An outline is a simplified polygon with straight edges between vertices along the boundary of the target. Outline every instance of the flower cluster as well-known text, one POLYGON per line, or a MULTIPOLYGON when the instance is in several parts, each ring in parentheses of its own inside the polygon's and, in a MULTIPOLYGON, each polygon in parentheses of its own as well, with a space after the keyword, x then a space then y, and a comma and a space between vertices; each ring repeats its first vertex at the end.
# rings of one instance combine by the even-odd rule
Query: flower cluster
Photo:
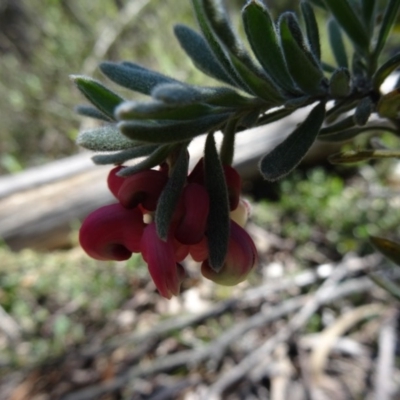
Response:
POLYGON ((81 227, 79 236, 80 244, 90 257, 100 260, 127 260, 134 253, 141 253, 148 266, 150 274, 160 294, 168 299, 179 294, 181 283, 185 275, 185 270, 180 263, 189 255, 196 261, 201 262, 201 273, 207 278, 219 284, 234 285, 244 280, 257 263, 257 254, 255 246, 249 235, 242 227, 247 220, 248 206, 240 197, 241 180, 236 170, 228 165, 223 167, 229 195, 229 203, 231 212, 230 231, 228 250, 224 264, 221 270, 217 272, 210 267, 208 260, 207 221, 209 209, 209 197, 204 180, 203 160, 201 159, 189 175, 173 216, 167 239, 162 241, 158 236, 153 216, 160 196, 168 180, 168 167, 164 164, 157 170, 150 169, 139 172, 127 177, 122 177, 117 174, 125 166, 118 166, 111 170, 108 177, 108 187, 119 202, 98 208, 86 218, 81 227))

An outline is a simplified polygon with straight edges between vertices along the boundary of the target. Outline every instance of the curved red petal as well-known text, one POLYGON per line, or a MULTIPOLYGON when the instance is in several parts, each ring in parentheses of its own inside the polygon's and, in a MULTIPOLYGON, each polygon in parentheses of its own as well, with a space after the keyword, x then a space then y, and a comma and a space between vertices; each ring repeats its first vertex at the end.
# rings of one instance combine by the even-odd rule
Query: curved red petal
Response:
POLYGON ((110 171, 107 178, 107 184, 109 189, 113 195, 117 198, 118 198, 118 192, 119 190, 126 178, 118 176, 117 173, 124 168, 126 167, 122 166, 117 166, 110 171))
POLYGON ((84 220, 79 232, 79 240, 82 247, 87 254, 93 258, 100 260, 113 260, 122 261, 130 258, 132 252, 139 251, 141 238, 144 226, 141 212, 137 209, 127 210, 117 203, 102 207, 94 211, 84 220))
POLYGON ((125 179, 118 192, 118 199, 123 206, 127 208, 131 208, 135 207, 139 204, 142 204, 145 209, 153 212, 157 206, 158 199, 168 179, 168 177, 162 172, 155 170, 145 170, 130 176, 125 179))
POLYGON ((177 240, 184 244, 192 245, 198 243, 203 237, 206 229, 208 213, 209 213, 209 196, 204 186, 196 183, 189 183, 184 189, 182 196, 184 211, 182 218, 176 227, 174 233, 177 240))
POLYGON ((198 243, 194 245, 191 245, 189 249, 189 253, 193 259, 194 261, 199 262, 205 261, 208 257, 209 256, 208 245, 207 237, 203 236, 202 240, 198 243))
POLYGON ((162 241, 157 235, 155 223, 153 222, 146 227, 143 233, 141 244, 142 255, 145 261, 147 262, 150 274, 160 294, 169 299, 174 295, 178 296, 180 289, 180 279, 177 264, 175 258, 174 246, 171 237, 166 242, 162 241))

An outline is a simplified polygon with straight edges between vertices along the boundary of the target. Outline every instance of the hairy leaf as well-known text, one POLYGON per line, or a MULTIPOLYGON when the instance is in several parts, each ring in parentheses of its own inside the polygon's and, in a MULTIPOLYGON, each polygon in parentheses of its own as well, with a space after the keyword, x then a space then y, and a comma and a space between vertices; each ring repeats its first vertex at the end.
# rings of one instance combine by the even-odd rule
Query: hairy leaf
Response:
POLYGON ((159 198, 155 215, 155 221, 158 235, 160 239, 166 241, 168 237, 171 221, 186 181, 188 171, 189 159, 187 152, 186 146, 182 146, 175 164, 172 169, 170 176, 159 198))
POLYGON ((337 64, 339 67, 348 68, 348 59, 343 39, 339 25, 335 19, 330 19, 328 22, 328 32, 331 48, 337 64))
POLYGON ((323 84, 324 77, 321 69, 314 57, 309 51, 306 46, 297 20, 294 14, 288 12, 282 14, 279 23, 282 46, 284 51, 286 62, 290 72, 297 85, 306 93, 312 95, 316 95, 324 93, 323 84))
POLYGON ((111 117, 109 117, 105 114, 100 111, 96 108, 91 106, 85 105, 79 105, 75 107, 75 111, 80 115, 85 116, 92 118, 97 119, 108 122, 112 121, 111 117))
POLYGON ((260 164, 260 170, 265 179, 269 181, 274 181, 286 175, 294 169, 299 164, 315 140, 322 125, 325 114, 325 104, 321 102, 314 107, 302 124, 298 127, 282 142, 269 153, 262 157, 260 164))
POLYGON ((369 118, 373 111, 374 105, 374 104, 372 100, 369 96, 362 99, 361 99, 356 108, 354 115, 354 120, 357 125, 361 126, 365 125, 368 121, 369 118))
POLYGON ((281 87, 289 92, 299 93, 288 71, 279 41, 274 22, 267 8, 259 1, 251 1, 247 3, 242 12, 242 16, 247 37, 252 49, 258 60, 268 75, 272 77, 277 83, 281 87))
POLYGON ((304 19, 306 27, 307 36, 310 48, 316 59, 320 60, 321 56, 320 39, 318 27, 315 15, 313 9, 308 1, 301 1, 301 9, 304 19))
POLYGON ((89 150, 98 151, 115 151, 127 149, 131 148, 138 145, 138 143, 128 138, 121 133, 115 125, 108 125, 100 127, 86 130, 79 133, 76 141, 78 145, 79 145, 89 150))
POLYGON ((210 207, 207 222, 207 235, 209 254, 209 265, 214 271, 219 272, 223 266, 227 254, 230 229, 229 207, 228 194, 223 168, 217 152, 215 141, 213 134, 209 134, 207 137, 204 154, 205 181, 210 200, 210 207))
POLYGON ((203 134, 210 130, 215 129, 223 122, 229 118, 230 114, 220 114, 184 121, 159 121, 155 122, 149 121, 124 121, 119 123, 118 126, 122 133, 133 140, 150 143, 174 143, 189 140, 196 136, 203 134))
POLYGON ((109 117, 113 119, 114 117, 114 109, 125 100, 99 82, 89 77, 77 75, 72 75, 71 78, 78 88, 90 102, 94 105, 103 113, 109 117))
POLYGON ((144 145, 142 146, 138 146, 131 149, 124 150, 114 153, 96 155, 92 157, 93 162, 98 165, 117 164, 121 164, 127 161, 137 158, 147 156, 157 150, 158 145, 144 145))
POLYGON ((365 54, 367 54, 369 50, 369 36, 365 27, 358 16, 356 11, 348 0, 324 0, 325 3, 328 9, 332 14, 354 44, 365 54))
POLYGON ((225 82, 231 85, 236 85, 234 80, 226 73, 212 52, 206 40, 198 33, 187 26, 179 24, 174 27, 175 34, 181 46, 197 68, 206 74, 212 77, 225 82))
POLYGON ((101 71, 111 80, 120 85, 131 90, 146 94, 150 94, 154 87, 162 83, 180 83, 179 81, 157 72, 149 70, 135 64, 131 63, 129 65, 110 62, 102 62, 100 66, 101 71))

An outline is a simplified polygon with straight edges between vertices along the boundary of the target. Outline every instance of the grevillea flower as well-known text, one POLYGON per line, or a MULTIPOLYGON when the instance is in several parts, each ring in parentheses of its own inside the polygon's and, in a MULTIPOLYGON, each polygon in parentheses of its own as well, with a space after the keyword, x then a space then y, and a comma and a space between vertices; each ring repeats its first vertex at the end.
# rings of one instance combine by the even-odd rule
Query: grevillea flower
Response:
POLYGON ((110 190, 120 203, 102 207, 89 215, 84 221, 80 230, 79 238, 82 248, 92 257, 99 260, 126 260, 135 252, 140 252, 147 263, 150 274, 160 294, 169 299, 180 292, 180 286, 186 272, 180 263, 190 254, 195 261, 202 263, 201 272, 207 278, 224 285, 233 285, 243 281, 257 263, 257 254, 253 241, 242 227, 246 223, 250 210, 248 203, 240 198, 241 180, 236 170, 230 166, 223 166, 228 191, 231 214, 231 224, 227 255, 222 270, 217 273, 210 268, 208 260, 209 254, 207 231, 207 225, 210 203, 209 196, 205 184, 203 159, 201 159, 189 176, 174 211, 169 228, 169 234, 165 242, 158 237, 156 225, 153 218, 161 194, 168 180, 169 165, 163 162, 159 170, 144 170, 124 178, 117 175, 125 166, 117 166, 110 171, 107 181, 110 190))
POLYGON ((129 259, 133 252, 139 252, 141 248, 140 243, 145 225, 143 221, 143 215, 139 209, 127 209, 116 203, 99 208, 93 212, 84 220, 79 233, 79 240, 82 247, 88 255, 97 260, 115 260, 120 261, 129 259))
POLYGON ((177 296, 180 291, 180 284, 184 274, 182 266, 176 262, 175 251, 172 235, 169 237, 167 241, 163 241, 158 237, 155 224, 153 221, 144 230, 141 242, 141 250, 143 259, 147 262, 150 274, 160 294, 164 297, 170 299, 173 295, 177 296))
POLYGON ((201 268, 201 271, 204 277, 222 285, 231 286, 235 285, 245 280, 248 274, 256 267, 258 260, 257 252, 253 241, 247 232, 241 227, 233 221, 231 219, 230 231, 230 235, 228 247, 228 252, 223 267, 219 272, 215 272, 210 266, 207 260, 203 261, 201 268))

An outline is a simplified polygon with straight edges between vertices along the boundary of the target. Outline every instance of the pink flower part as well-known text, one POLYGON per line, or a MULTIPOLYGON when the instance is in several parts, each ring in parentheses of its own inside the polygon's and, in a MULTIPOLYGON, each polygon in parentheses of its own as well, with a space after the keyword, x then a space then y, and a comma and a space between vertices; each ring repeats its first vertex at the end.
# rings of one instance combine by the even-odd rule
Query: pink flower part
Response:
MULTIPOLYGON (((228 192, 230 209, 231 211, 236 209, 239 203, 240 196, 242 184, 240 175, 238 173, 232 166, 228 165, 223 165, 223 167, 227 188, 228 192)), ((201 158, 191 172, 188 177, 188 183, 197 183, 204 186, 205 185, 204 166, 204 160, 205 159, 201 158)))
POLYGON ((117 198, 118 198, 118 194, 119 190, 126 178, 118 176, 117 173, 124 168, 126 167, 122 166, 117 166, 110 171, 108 175, 107 182, 108 187, 111 193, 117 198))
POLYGON ((198 243, 194 245, 191 245, 189 249, 189 253, 193 259, 193 260, 197 262, 201 262, 205 261, 208 257, 209 254, 208 249, 208 244, 207 237, 203 236, 202 240, 198 243))
POLYGON ((91 257, 98 260, 115 260, 120 261, 130 259, 132 252, 139 252, 142 234, 145 226, 142 214, 139 209, 134 209, 128 210, 117 203, 99 208, 90 214, 84 221, 80 229, 79 236, 80 243, 85 252, 91 257))
POLYGON ((153 222, 146 227, 143 233, 141 244, 141 249, 143 258, 147 262, 150 274, 160 294, 169 300, 173 295, 177 296, 180 291, 180 281, 182 277, 182 272, 179 268, 175 258, 175 252, 172 237, 168 238, 167 242, 162 241, 157 235, 155 223, 153 222))
POLYGON ((118 199, 123 206, 127 208, 133 208, 140 204, 142 204, 145 209, 153 212, 157 206, 158 199, 168 179, 168 177, 162 172, 155 170, 145 170, 132 175, 126 178, 119 190, 118 195, 118 199))
POLYGON ((209 209, 209 197, 207 191, 204 186, 196 183, 189 183, 184 189, 182 196, 184 212, 182 218, 175 229, 175 237, 181 243, 190 245, 198 243, 203 238, 206 228, 209 209))
POLYGON ((233 221, 231 221, 231 228, 227 255, 222 269, 217 273, 211 268, 207 260, 202 263, 201 270, 203 276, 221 285, 232 286, 237 284, 245 280, 248 274, 254 269, 257 264, 258 260, 257 252, 253 241, 246 231, 233 221))

